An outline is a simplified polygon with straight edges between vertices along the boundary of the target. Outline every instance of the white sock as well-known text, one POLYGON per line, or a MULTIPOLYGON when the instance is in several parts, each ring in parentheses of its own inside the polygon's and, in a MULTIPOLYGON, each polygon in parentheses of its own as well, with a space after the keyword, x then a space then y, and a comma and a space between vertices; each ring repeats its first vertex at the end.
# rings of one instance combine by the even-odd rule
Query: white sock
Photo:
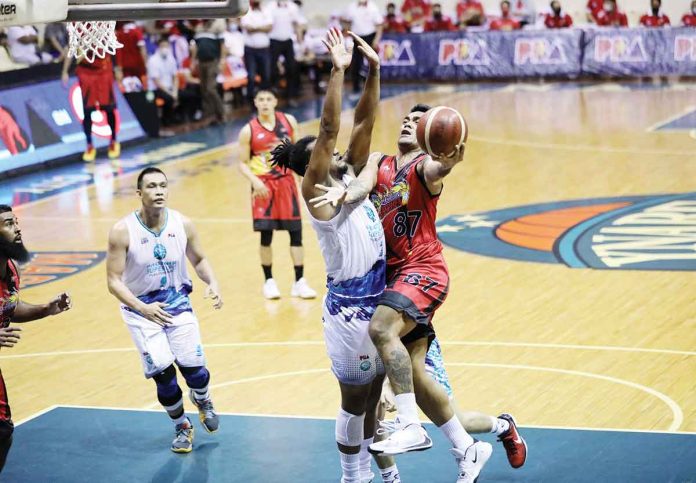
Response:
POLYGON ((492 426, 491 433, 495 433, 496 435, 500 435, 505 432, 509 430, 510 426, 509 421, 491 416, 492 426))
POLYGON ((369 445, 373 443, 375 437, 371 437, 363 440, 361 444, 360 455, 360 468, 361 478, 364 474, 365 477, 371 473, 371 456, 368 450, 369 445))
POLYGON ((346 454, 339 451, 343 476, 342 481, 344 483, 360 483, 360 454, 346 454))
POLYGON ((402 394, 395 395, 395 401, 397 408, 397 413, 401 421, 408 423, 418 423, 419 421, 418 409, 414 393, 404 393, 402 394))
POLYGON ((473 438, 466 432, 456 415, 446 423, 439 427, 455 448, 463 450, 473 444, 474 442, 473 438))
POLYGON ((387 468, 380 469, 381 476, 384 483, 400 483, 400 477, 398 469, 396 465, 394 465, 387 468))
POLYGON ((181 413, 183 414, 179 417, 171 420, 174 422, 175 426, 177 426, 181 424, 188 419, 185 413, 181 413))
POLYGON ((209 399, 210 398, 209 387, 207 384, 204 388, 197 389, 193 389, 194 397, 195 400, 199 402, 205 401, 209 399))

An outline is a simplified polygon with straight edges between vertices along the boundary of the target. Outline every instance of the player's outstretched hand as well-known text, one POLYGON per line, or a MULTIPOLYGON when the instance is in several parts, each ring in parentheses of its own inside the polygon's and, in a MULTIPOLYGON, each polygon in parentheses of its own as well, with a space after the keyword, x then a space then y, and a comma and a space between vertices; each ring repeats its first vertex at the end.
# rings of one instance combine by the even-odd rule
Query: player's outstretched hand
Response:
POLYGON ((371 69, 372 68, 380 68, 380 60, 379 56, 375 50, 366 42, 359 36, 350 30, 349 33, 354 40, 355 44, 360 52, 364 55, 371 69))
POLYGON ((270 196, 270 190, 265 186, 263 182, 259 180, 259 181, 252 184, 252 198, 260 198, 264 199, 270 196))
POLYGON ((343 187, 337 187, 333 186, 331 187, 320 184, 315 184, 315 188, 318 190, 324 191, 324 194, 314 198, 310 199, 310 203, 315 208, 319 208, 328 204, 330 204, 334 207, 340 206, 345 201, 347 194, 347 190, 343 187))
POLYGON ((48 311, 49 315, 56 315, 71 309, 72 305, 71 298, 69 294, 64 292, 60 294, 50 301, 48 305, 48 311))
POLYGON ((223 305, 223 301, 221 296, 219 295, 219 291, 216 281, 206 287, 205 291, 204 298, 208 299, 209 297, 213 302, 213 307, 217 310, 221 309, 223 305))
POLYGON ((0 328, 0 347, 12 347, 19 341, 20 337, 19 333, 22 329, 18 327, 6 327, 4 328, 0 328))
POLYGON ((463 142, 455 148, 453 152, 449 154, 445 154, 443 153, 438 156, 432 158, 446 166, 451 168, 456 164, 462 161, 465 153, 466 143, 463 142))
POLYGON ((336 28, 332 28, 327 31, 327 38, 322 40, 323 43, 327 48, 331 56, 334 68, 341 70, 346 70, 350 65, 352 57, 352 49, 347 49, 344 42, 344 37, 341 31, 336 28))
POLYGON ((144 318, 161 326, 164 327, 171 324, 173 320, 172 314, 167 313, 164 309, 167 305, 167 304, 160 302, 155 302, 150 304, 145 305, 141 311, 140 311, 144 318))

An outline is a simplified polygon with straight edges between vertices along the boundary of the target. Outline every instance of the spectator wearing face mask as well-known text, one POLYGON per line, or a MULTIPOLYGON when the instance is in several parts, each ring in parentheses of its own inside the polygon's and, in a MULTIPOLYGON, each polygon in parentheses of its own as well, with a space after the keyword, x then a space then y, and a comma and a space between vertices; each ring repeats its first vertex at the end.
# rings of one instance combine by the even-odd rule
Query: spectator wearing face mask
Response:
POLYGON ((683 26, 696 27, 696 0, 693 0, 691 4, 691 11, 682 17, 682 22, 683 26))
POLYGON ((405 20, 405 19, 396 13, 396 7, 394 3, 388 3, 387 5, 383 31, 386 33, 407 33, 409 30, 409 24, 405 20))
POLYGON ((493 19, 490 24, 490 30, 499 31, 507 31, 516 30, 521 28, 520 22, 514 18, 510 14, 510 9, 511 3, 507 0, 503 0, 500 4, 501 13, 501 17, 493 19))
POLYGON ((596 16, 596 22, 598 26, 623 27, 627 27, 628 23, 627 16, 618 10, 615 0, 604 0, 603 8, 602 11, 598 12, 596 16))
MULTIPOLYGON (((374 49, 377 50, 382 34, 383 18, 376 4, 369 0, 357 0, 349 5, 342 16, 342 20, 349 24, 352 31, 359 36, 374 49)), ((351 71, 351 78, 353 86, 353 94, 359 93, 362 81, 363 55, 358 48, 354 48, 350 67, 351 71)))
POLYGON ((671 25, 669 17, 661 12, 661 0, 651 0, 651 13, 643 15, 640 19, 640 25, 647 27, 660 27, 667 26, 671 25))
POLYGON ((444 14, 443 16, 441 4, 435 2, 432 9, 432 17, 425 23, 425 32, 433 32, 454 31, 456 28, 450 17, 444 14))
POLYGON ((591 23, 597 23, 597 15, 603 11, 604 5, 604 0, 588 0, 586 7, 586 13, 587 21, 591 23))
POLYGON ((551 29, 570 28, 573 24, 572 18, 569 15, 562 11, 561 5, 558 0, 555 0, 550 3, 551 8, 551 12, 546 15, 544 23, 547 28, 551 29))
POLYGON ((162 36, 158 42, 158 47, 156 53, 149 57, 147 64, 147 71, 149 82, 149 90, 153 92, 156 98, 162 101, 162 125, 167 126, 175 123, 174 114, 174 108, 178 99, 179 82, 178 77, 178 69, 177 64, 172 54, 171 47, 168 38, 162 36))
POLYGON ((213 118, 216 125, 225 121, 224 105, 218 90, 217 78, 223 65, 223 60, 226 56, 225 48, 222 37, 221 30, 227 25, 215 24, 213 20, 207 20, 197 26, 192 47, 192 57, 196 58, 200 82, 200 88, 203 104, 203 115, 207 118, 213 118))
POLYGON ((477 0, 460 0, 456 6, 456 11, 459 28, 464 29, 469 26, 480 26, 486 23, 486 18, 482 4, 477 0))

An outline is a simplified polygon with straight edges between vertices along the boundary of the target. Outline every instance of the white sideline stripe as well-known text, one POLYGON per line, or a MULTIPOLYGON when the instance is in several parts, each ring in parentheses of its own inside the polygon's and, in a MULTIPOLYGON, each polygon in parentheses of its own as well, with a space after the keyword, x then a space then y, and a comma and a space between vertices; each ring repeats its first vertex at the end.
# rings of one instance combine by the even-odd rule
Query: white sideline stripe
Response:
POLYGON ((462 367, 479 367, 502 368, 532 370, 557 373, 586 377, 602 380, 622 385, 640 390, 660 399, 670 408, 673 416, 673 420, 666 432, 676 432, 683 422, 683 413, 680 407, 675 401, 664 394, 652 388, 637 383, 614 377, 588 372, 562 369, 539 366, 511 364, 473 363, 445 363, 445 366, 462 367))
MULTIPOLYGON (((686 431, 681 431, 673 432, 661 430, 637 429, 607 428, 587 427, 565 426, 543 425, 517 425, 522 428, 577 431, 612 432, 626 432, 635 433, 658 434, 696 435, 696 432, 686 431)), ((103 406, 81 405, 61 404, 51 406, 15 424, 17 426, 36 418, 53 410, 61 408, 78 409, 120 411, 137 412, 148 412, 161 413, 162 409, 147 409, 103 406)), ((254 417, 262 417, 288 419, 323 420, 333 421, 336 418, 324 416, 275 414, 259 413, 232 412, 217 412, 217 414, 225 416, 254 417)), ((194 414, 192 411, 186 414, 194 414)))
MULTIPOLYGON (((588 350, 664 354, 686 356, 696 356, 696 352, 679 350, 643 348, 637 347, 607 346, 560 344, 546 343, 516 342, 481 341, 439 341, 443 345, 510 347, 529 347, 555 349, 588 350)), ((90 349, 30 353, 24 354, 4 355, 0 356, 0 360, 22 359, 36 357, 51 357, 55 356, 129 352, 136 352, 135 347, 126 347, 122 348, 90 349)), ((234 347, 267 347, 300 346, 322 346, 324 341, 307 341, 280 341, 258 342, 238 342, 205 344, 204 349, 234 347)))

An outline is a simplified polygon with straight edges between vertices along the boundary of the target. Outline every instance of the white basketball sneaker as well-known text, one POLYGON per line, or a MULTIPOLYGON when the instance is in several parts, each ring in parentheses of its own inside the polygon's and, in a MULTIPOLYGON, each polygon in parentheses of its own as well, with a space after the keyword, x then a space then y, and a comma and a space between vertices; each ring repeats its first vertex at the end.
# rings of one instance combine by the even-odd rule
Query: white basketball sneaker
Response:
POLYGON ((304 299, 311 299, 316 298, 317 294, 308 284, 305 278, 303 277, 294 283, 291 289, 291 297, 298 297, 304 299))
POLYGON ((453 448, 450 450, 454 455, 457 461, 459 468, 459 473, 457 483, 475 483, 482 469, 492 454, 492 448, 491 444, 482 441, 474 440, 474 444, 471 445, 464 450, 453 448))
POLYGON ((281 295, 277 285, 274 279, 271 278, 266 280, 263 287, 263 294, 266 299, 270 299, 272 300, 281 298, 281 295))
POLYGON ((373 454, 389 456, 415 451, 421 451, 426 450, 432 447, 432 441, 428 435, 424 427, 418 422, 406 424, 401 423, 397 418, 394 423, 394 431, 388 438, 370 445, 368 451, 373 454))

